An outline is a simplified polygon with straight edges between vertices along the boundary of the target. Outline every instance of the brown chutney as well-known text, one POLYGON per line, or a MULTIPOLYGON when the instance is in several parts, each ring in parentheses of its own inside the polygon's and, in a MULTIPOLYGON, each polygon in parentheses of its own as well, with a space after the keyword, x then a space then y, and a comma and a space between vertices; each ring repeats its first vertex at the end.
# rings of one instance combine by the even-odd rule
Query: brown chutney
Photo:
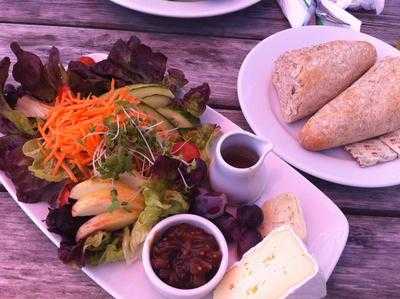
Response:
POLYGON ((151 264, 156 275, 167 284, 173 287, 181 289, 191 289, 199 287, 211 280, 218 270, 222 259, 222 253, 214 236, 208 233, 201 228, 186 223, 182 223, 170 227, 157 238, 153 242, 150 255, 151 264))

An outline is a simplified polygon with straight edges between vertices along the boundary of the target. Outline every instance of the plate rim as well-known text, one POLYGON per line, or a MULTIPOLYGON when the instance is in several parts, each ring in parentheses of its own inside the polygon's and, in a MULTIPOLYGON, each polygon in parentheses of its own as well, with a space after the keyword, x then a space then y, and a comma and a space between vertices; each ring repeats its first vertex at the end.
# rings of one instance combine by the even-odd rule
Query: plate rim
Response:
MULTIPOLYGON (((262 40, 258 43, 248 52, 241 65, 238 75, 237 84, 238 98, 241 110, 250 127, 255 133, 255 134, 263 136, 263 130, 259 129, 255 120, 252 119, 250 113, 246 107, 245 100, 243 95, 244 91, 243 82, 247 66, 251 60, 254 53, 256 51, 266 43, 273 39, 290 31, 297 31, 318 30, 322 31, 327 30, 334 30, 350 32, 352 30, 339 27, 313 25, 296 28, 289 28, 275 33, 262 40)), ((282 159, 294 167, 311 175, 327 181, 351 187, 372 188, 377 188, 394 186, 400 184, 400 176, 398 179, 388 180, 386 182, 376 183, 373 180, 366 182, 349 181, 337 175, 322 173, 313 167, 306 164, 293 157, 288 153, 285 152, 274 146, 273 151, 282 159)), ((384 43, 389 47, 397 51, 399 51, 389 44, 375 37, 358 31, 359 34, 371 39, 384 43)), ((271 100, 268 100, 268 104, 270 104, 271 100)), ((290 50, 294 48, 287 48, 290 50)))
POLYGON ((150 7, 151 8, 146 8, 142 6, 137 6, 133 1, 131 5, 125 2, 128 0, 108 0, 111 2, 128 9, 147 14, 157 16, 174 18, 183 19, 191 19, 213 17, 223 15, 239 11, 247 8, 261 1, 262 0, 248 0, 242 4, 228 8, 221 9, 214 11, 202 13, 191 13, 184 15, 178 12, 176 13, 171 12, 159 11, 150 7))

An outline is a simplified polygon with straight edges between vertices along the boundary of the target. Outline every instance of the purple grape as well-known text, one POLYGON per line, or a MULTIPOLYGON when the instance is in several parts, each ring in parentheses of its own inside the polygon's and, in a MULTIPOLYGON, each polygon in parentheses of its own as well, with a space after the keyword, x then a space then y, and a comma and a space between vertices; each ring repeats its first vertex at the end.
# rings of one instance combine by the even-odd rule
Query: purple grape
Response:
POLYGON ((258 228, 262 223, 264 219, 263 212, 259 206, 255 205, 246 205, 239 208, 238 207, 237 213, 237 217, 240 224, 249 228, 258 228))
POLYGON ((210 219, 214 219, 224 214, 227 203, 227 198, 225 194, 210 191, 204 188, 199 188, 199 193, 194 199, 192 203, 191 210, 194 214, 210 219))
POLYGON ((236 242, 238 242, 240 239, 242 234, 247 228, 244 227, 240 225, 240 223, 236 220, 237 221, 237 225, 235 227, 234 226, 230 232, 231 239, 236 242))
POLYGON ((241 230, 240 225, 236 218, 232 216, 232 215, 226 212, 224 214, 218 217, 213 220, 214 224, 219 228, 228 242, 233 241, 238 239, 238 235, 240 235, 239 231, 241 230))
POLYGON ((243 231, 237 243, 237 252, 238 258, 241 258, 243 255, 245 253, 250 249, 262 241, 262 237, 258 230, 254 229, 248 229, 243 231))

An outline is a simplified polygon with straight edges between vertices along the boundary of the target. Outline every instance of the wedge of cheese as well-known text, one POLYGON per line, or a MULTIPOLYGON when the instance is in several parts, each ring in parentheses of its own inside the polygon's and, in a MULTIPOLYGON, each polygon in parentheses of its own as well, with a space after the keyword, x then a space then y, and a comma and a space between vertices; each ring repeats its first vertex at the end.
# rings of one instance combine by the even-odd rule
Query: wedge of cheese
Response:
POLYGON ((304 244, 296 234, 291 227, 286 225, 273 230, 263 241, 251 249, 242 257, 241 261, 235 264, 225 275, 223 279, 213 293, 213 299, 276 299, 285 298, 308 299, 323 298, 326 294, 326 284, 325 280, 319 271, 319 268, 316 262, 308 252, 304 244))
POLYGON ((307 231, 302 209, 299 201, 294 194, 290 193, 283 193, 273 199, 266 202, 262 207, 264 215, 264 221, 260 227, 260 232, 263 237, 267 236, 272 230, 278 227, 286 224, 290 225, 299 237, 305 242, 307 237, 307 231))

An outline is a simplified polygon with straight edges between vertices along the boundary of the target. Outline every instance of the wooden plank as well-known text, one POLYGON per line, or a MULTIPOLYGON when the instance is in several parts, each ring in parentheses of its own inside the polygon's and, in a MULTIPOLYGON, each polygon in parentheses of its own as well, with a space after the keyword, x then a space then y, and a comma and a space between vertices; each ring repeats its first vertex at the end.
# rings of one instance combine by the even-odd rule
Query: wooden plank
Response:
POLYGON ((195 34, 216 36, 252 38, 261 38, 273 32, 285 29, 289 26, 275 1, 263 1, 250 8, 237 13, 212 18, 194 19, 179 19, 160 17, 143 14, 122 7, 107 0, 78 0, 68 1, 68 5, 63 0, 18 0, 10 2, 6 0, 0 0, 0 7, 7 7, 9 14, 0 16, 0 22, 40 24, 51 25, 102 28, 124 30, 195 34), (39 5, 41 9, 37 9, 39 5))
MULTIPOLYGON (((209 36, 219 36, 261 39, 283 29, 290 28, 275 1, 265 0, 249 8, 239 12, 223 16, 201 19, 188 19, 190 20, 157 17, 147 15, 129 10, 112 3, 107 0, 74 0, 66 2, 61 0, 0 0, 0 8, 8 13, 0 15, 0 22, 20 23, 43 24, 101 28, 125 30, 173 33, 198 34, 209 36)), ((354 14, 364 22, 362 31, 392 43, 399 39, 400 24, 398 18, 400 11, 400 1, 386 1, 386 7, 382 15, 377 17, 373 12, 358 12, 354 14)))
POLYGON ((350 233, 347 245, 337 267, 328 283, 328 298, 399 298, 400 290, 399 270, 400 264, 399 253, 400 255, 400 238, 399 234, 400 224, 400 218, 382 217, 370 217, 348 216, 350 224, 350 233))
POLYGON ((330 198, 344 211, 353 214, 367 215, 384 216, 393 216, 400 217, 400 185, 382 188, 361 188, 345 186, 325 181, 303 173, 303 175, 307 178, 330 198))
POLYGON ((1 221, 0 230, 0 243, 2 247, 0 254, 0 298, 96 298, 108 298, 106 292, 100 288, 86 276, 83 272, 64 265, 58 260, 56 248, 46 237, 29 219, 10 197, 4 193, 0 193, 0 217, 1 221))
MULTIPOLYGON (((64 265, 58 260, 56 247, 40 232, 9 196, 0 193, 0 216, 2 220, 0 228, 0 243, 2 247, 0 253, 0 298, 110 298, 107 294, 80 271, 64 265)), ((400 282, 398 278, 398 270, 400 266, 400 238, 398 233, 400 229, 400 219, 387 217, 371 217, 349 216, 350 226, 350 235, 348 244, 328 284, 328 298, 385 298, 394 297, 400 293, 400 282)))
POLYGON ((209 81, 212 91, 212 104, 220 106, 239 107, 236 90, 237 73, 244 58, 250 49, 255 45, 257 41, 221 38, 212 38, 208 37, 149 33, 143 33, 123 31, 90 29, 78 28, 29 25, 0 24, 0 57, 7 55, 15 59, 9 48, 10 41, 18 41, 25 49, 33 51, 40 56, 46 56, 49 47, 53 45, 59 48, 63 60, 68 61, 89 52, 107 52, 113 43, 119 38, 128 39, 131 35, 135 34, 156 50, 163 52, 169 59, 169 66, 183 69, 192 85, 209 81))

